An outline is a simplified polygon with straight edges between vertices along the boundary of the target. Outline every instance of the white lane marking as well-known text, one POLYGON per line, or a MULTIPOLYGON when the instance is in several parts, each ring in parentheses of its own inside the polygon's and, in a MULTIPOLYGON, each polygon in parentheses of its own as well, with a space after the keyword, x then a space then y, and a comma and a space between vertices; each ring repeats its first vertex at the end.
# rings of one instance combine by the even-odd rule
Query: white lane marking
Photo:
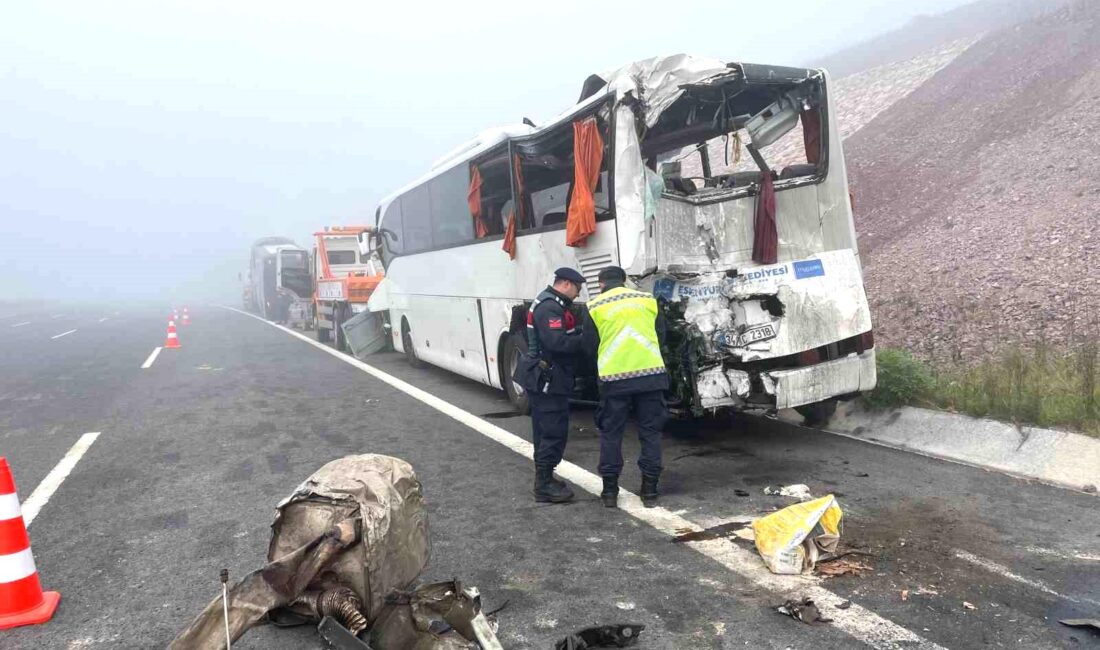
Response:
POLYGON ((1020 583, 1032 588, 1066 601, 1081 603, 1089 603, 1095 605, 1100 605, 1100 601, 1084 598, 1078 598, 1067 596, 1056 591, 1040 581, 1030 579, 1012 572, 1009 568, 963 550, 955 549, 956 557, 988 571, 1020 583))
POLYGON ((51 339, 56 339, 60 338, 77 331, 77 329, 73 329, 53 336, 52 335, 51 339))
MULTIPOLYGON (((833 626, 874 648, 943 650, 941 646, 922 637, 914 632, 854 603, 848 609, 840 610, 830 606, 846 599, 810 580, 795 576, 782 576, 770 573, 756 554, 732 544, 726 538, 685 544, 760 587, 786 597, 808 597, 827 606, 825 611, 833 620, 833 626)), ((222 305, 223 309, 239 313, 281 330, 365 372, 465 425, 528 459, 533 461, 533 446, 529 442, 446 401, 372 366, 324 345, 304 335, 235 308, 222 305)), ((620 489, 619 509, 669 536, 688 530, 699 531, 701 527, 661 507, 645 508, 636 495, 620 489)), ((557 469, 558 474, 593 495, 598 495, 602 490, 602 478, 568 461, 563 461, 557 469)))
POLYGON ((141 367, 142 369, 146 369, 150 368, 156 359, 160 352, 162 348, 161 346, 156 346, 141 367))
POLYGON ((0 555, 0 584, 14 582, 30 576, 36 572, 36 568, 33 559, 31 548, 28 548, 12 554, 0 555))
POLYGON ((22 504, 22 509, 24 524, 28 527, 75 466, 99 436, 101 432, 90 432, 82 435, 80 439, 71 447, 62 459, 50 472, 22 504))
POLYGON ((104 322, 108 320, 108 317, 102 317, 104 318, 100 318, 98 322, 100 323, 104 322))
POLYGON ((1078 553, 1063 553, 1049 549, 1028 546, 1024 549, 1028 552, 1035 554, 1056 557, 1060 559, 1072 561, 1083 561, 1100 562, 1100 554, 1078 553))
POLYGON ((22 322, 14 324, 10 327, 16 328, 14 327, 19 327, 31 324, 31 321, 24 321, 26 322, 22 322))

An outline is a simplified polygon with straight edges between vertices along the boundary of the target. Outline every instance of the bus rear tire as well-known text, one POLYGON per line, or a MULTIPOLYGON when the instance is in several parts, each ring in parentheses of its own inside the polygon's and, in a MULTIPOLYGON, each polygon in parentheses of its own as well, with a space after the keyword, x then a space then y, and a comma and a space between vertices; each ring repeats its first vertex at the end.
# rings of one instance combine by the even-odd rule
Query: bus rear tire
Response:
POLYGON ((530 410, 529 398, 525 390, 514 382, 512 377, 521 356, 528 346, 525 340, 520 334, 511 334, 504 344, 504 350, 501 381, 508 399, 517 412, 523 415, 529 414, 530 410))
POLYGON ((805 426, 826 426, 835 413, 837 408, 837 400, 830 399, 825 401, 796 407, 796 411, 800 413, 804 419, 805 426))
POLYGON ((423 368, 425 364, 417 357, 409 325, 407 320, 402 318, 402 342, 406 359, 411 367, 418 369, 423 368))

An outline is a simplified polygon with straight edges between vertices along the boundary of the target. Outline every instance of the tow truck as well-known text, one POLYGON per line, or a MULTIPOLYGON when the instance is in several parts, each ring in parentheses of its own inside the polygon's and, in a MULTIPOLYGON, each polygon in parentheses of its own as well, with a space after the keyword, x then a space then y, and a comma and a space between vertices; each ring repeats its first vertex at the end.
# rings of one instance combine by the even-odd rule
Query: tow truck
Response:
POLYGON ((376 260, 373 254, 361 252, 360 242, 374 232, 374 226, 329 226, 314 234, 315 244, 312 252, 315 280, 314 284, 313 309, 314 324, 319 342, 332 342, 337 349, 344 351, 349 347, 341 325, 357 314, 366 310, 368 300, 383 277, 380 264, 376 260))

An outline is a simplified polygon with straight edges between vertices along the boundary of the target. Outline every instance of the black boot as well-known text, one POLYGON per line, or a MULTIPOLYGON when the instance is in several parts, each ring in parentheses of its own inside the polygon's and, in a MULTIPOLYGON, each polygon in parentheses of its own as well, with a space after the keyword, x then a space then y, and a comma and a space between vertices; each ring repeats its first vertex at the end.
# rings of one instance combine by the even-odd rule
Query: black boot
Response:
POLYGON ((571 489, 563 482, 559 482, 554 480, 552 468, 536 468, 536 475, 534 489, 535 502, 563 503, 573 499, 574 495, 571 489))
POLYGON ((658 476, 643 476, 640 494, 644 507, 651 508, 656 506, 658 497, 658 476))
POLYGON ((603 476, 603 489, 601 493, 600 498, 604 506, 608 508, 613 508, 617 507, 617 499, 619 491, 618 480, 618 476, 603 476))

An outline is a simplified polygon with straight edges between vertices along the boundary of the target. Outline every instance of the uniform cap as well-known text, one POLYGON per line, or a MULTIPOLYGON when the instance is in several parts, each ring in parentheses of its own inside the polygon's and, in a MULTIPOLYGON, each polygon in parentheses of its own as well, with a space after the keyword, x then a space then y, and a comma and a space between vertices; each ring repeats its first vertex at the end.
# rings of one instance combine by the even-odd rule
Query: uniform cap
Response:
POLYGON ((557 269, 554 273, 556 279, 563 279, 578 284, 583 285, 586 281, 583 275, 574 269, 567 267, 562 267, 557 269))

